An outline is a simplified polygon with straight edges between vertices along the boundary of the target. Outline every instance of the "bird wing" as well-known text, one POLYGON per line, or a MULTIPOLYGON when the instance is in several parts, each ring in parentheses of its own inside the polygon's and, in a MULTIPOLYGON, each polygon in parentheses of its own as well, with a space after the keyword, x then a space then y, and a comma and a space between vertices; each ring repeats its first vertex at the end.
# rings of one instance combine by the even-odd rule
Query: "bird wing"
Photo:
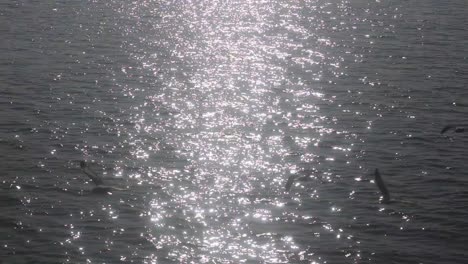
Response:
POLYGON ((294 183, 294 181, 297 176, 296 175, 293 175, 289 176, 289 177, 285 186, 285 190, 288 191, 290 191, 291 188, 293 183, 294 183))
POLYGON ((388 190, 380 174, 378 169, 376 169, 375 172, 375 182, 377 186, 382 194, 383 198, 382 202, 384 202, 385 203, 390 201, 390 195, 388 190))
POLYGON ((103 181, 101 177, 97 176, 97 174, 93 171, 83 162, 81 164, 81 168, 84 173, 98 186, 101 185, 103 185, 103 181))
POLYGON ((443 134, 455 126, 452 125, 448 125, 446 126, 442 129, 440 133, 443 134))

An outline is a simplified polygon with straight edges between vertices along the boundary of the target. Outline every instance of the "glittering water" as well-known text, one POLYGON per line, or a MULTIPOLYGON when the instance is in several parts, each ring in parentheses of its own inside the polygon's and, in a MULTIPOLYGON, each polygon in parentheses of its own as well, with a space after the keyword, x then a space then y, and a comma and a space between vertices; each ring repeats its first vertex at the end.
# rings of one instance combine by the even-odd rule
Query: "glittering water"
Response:
POLYGON ((439 134, 445 124, 466 122, 468 90, 464 89, 468 78, 468 7, 464 1, 192 1, 0 1, 0 83, 0 152, 2 176, 0 180, 0 257, 7 263, 405 263, 466 263, 468 182, 465 176, 468 138, 463 134, 439 134), (105 184, 118 188, 109 195, 92 193, 93 184, 79 169, 80 160, 87 160, 93 169, 104 176, 105 184), (385 205, 378 203, 379 193, 372 181, 374 169, 379 167, 395 202, 385 205), (289 192, 284 187, 290 175, 298 177, 289 192))

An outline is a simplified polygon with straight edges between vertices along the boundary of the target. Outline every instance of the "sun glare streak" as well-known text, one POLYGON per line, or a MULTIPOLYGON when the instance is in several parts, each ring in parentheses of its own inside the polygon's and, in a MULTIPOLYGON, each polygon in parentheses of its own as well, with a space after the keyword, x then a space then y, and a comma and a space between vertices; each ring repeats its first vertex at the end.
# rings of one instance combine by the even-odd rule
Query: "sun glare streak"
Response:
MULTIPOLYGON (((175 262, 226 263, 270 262, 275 263, 326 262, 314 247, 305 245, 301 228, 309 228, 313 243, 336 243, 349 235, 340 223, 335 223, 326 216, 332 214, 341 218, 346 209, 343 205, 331 203, 329 195, 345 176, 343 172, 353 166, 350 161, 357 135, 351 126, 343 125, 342 114, 365 118, 363 111, 355 111, 332 91, 340 88, 340 78, 347 78, 349 61, 363 61, 365 56, 336 36, 338 32, 350 33, 350 43, 361 41, 373 45, 371 35, 356 33, 365 19, 348 15, 355 11, 346 0, 335 3, 319 1, 142 1, 110 1, 101 4, 115 13, 100 16, 100 26, 93 30, 87 24, 79 25, 87 31, 89 41, 122 35, 113 45, 126 54, 117 56, 110 54, 98 58, 106 77, 93 82, 96 88, 107 89, 105 94, 86 93, 92 103, 82 110, 94 117, 97 125, 86 122, 85 128, 76 133, 98 135, 74 144, 74 148, 102 166, 103 175, 140 194, 136 196, 129 195, 119 199, 118 205, 98 204, 92 213, 86 212, 82 217, 118 226, 100 240, 116 242, 119 237, 139 233, 131 240, 154 250, 140 250, 137 245, 119 256, 119 261, 133 261, 140 253, 148 264, 166 260, 175 262), (102 128, 115 138, 115 142, 105 142, 100 135, 102 128), (121 228, 119 224, 131 215, 132 228, 121 228), (295 177, 290 190, 284 190, 290 176, 295 177), (104 110, 95 106, 103 103, 113 106, 104 110)), ((356 256, 354 240, 339 246, 351 248, 345 258, 356 256)), ((65 103, 73 103, 74 93, 53 99, 65 103)), ((83 235, 73 230, 74 246, 89 250, 78 243, 83 235)), ((53 133, 58 140, 66 134, 58 123, 53 133)), ((61 148, 49 148, 50 155, 59 156, 61 148)), ((368 78, 360 78, 363 85, 378 84, 368 78)), ((57 82, 66 77, 63 72, 52 75, 57 82)), ((346 192, 344 197, 355 197, 357 193, 346 192)), ((107 243, 105 249, 110 250, 117 245, 107 243)), ((70 127, 70 133, 75 133, 76 127, 70 127)), ((90 1, 97 6, 100 1, 90 1)))

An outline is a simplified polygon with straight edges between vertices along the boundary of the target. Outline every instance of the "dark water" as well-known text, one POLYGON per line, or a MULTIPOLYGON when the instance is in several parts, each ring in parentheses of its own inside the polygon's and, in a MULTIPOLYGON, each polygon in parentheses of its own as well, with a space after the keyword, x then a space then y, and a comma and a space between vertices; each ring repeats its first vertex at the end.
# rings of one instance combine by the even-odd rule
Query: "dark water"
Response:
POLYGON ((464 0, 442 1, 85 1, 1 1, 0 6, 0 146, 1 170, 0 189, 0 258, 2 263, 465 263, 468 259, 466 248, 468 229, 467 134, 439 133, 447 123, 468 123, 468 69, 468 5, 464 0), (106 184, 123 189, 104 196, 92 192, 93 184, 79 169, 80 160, 87 160, 92 168, 104 176, 106 184), (396 203, 379 204, 379 192, 372 181, 374 168, 379 168, 396 203), (296 181, 288 193, 284 187, 290 175, 306 176, 307 181, 296 181))

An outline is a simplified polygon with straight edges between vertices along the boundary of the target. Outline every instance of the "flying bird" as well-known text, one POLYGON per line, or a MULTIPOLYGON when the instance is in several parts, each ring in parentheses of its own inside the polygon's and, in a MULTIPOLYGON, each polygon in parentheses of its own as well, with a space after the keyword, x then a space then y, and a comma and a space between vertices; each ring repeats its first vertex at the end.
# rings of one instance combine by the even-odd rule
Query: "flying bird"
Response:
POLYGON ((123 190, 121 189, 108 186, 105 186, 103 181, 101 177, 96 174, 93 170, 91 170, 85 161, 80 161, 80 166, 82 170, 93 182, 93 183, 97 186, 93 188, 92 192, 95 193, 106 194, 110 193, 114 190, 123 190))
POLYGON ((97 176, 97 174, 92 170, 87 165, 85 161, 81 161, 80 164, 80 166, 82 170, 96 185, 97 186, 103 185, 103 181, 101 177, 97 176))
POLYGON ((288 193, 292 187, 292 186, 296 180, 299 181, 304 182, 310 180, 311 180, 311 176, 314 172, 314 170, 302 170, 304 171, 300 171, 289 176, 285 186, 285 189, 288 193))
POLYGON ((290 175, 288 179, 285 186, 285 190, 289 192, 291 188, 293 183, 294 183, 294 181, 297 177, 297 175, 290 175))
POLYGON ((375 182, 380 191, 382 195, 382 197, 381 202, 386 204, 390 202, 390 194, 382 178, 378 169, 375 169, 375 173, 374 174, 375 178, 375 182))
POLYGON ((448 125, 446 126, 442 129, 440 133, 443 134, 448 131, 452 129, 454 129, 455 134, 456 133, 460 133, 465 132, 465 128, 460 126, 454 125, 448 125))

